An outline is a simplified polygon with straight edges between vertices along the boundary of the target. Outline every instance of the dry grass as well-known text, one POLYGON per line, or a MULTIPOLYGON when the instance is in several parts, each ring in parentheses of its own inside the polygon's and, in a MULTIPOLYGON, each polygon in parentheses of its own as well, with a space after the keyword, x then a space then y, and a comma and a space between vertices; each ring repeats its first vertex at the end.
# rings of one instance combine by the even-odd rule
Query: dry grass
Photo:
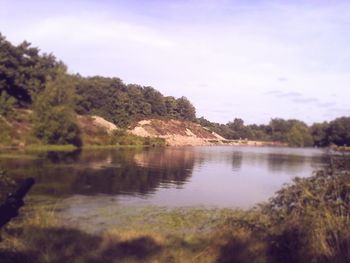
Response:
MULTIPOLYGON (((138 229, 112 228, 98 235, 88 234, 76 228, 67 227, 56 217, 54 212, 47 212, 47 207, 40 208, 36 207, 34 212, 27 211, 26 219, 11 223, 4 235, 4 239, 0 247, 0 257, 7 262, 19 263, 28 262, 120 262, 214 262, 218 258, 223 237, 216 238, 216 235, 207 234, 189 234, 177 233, 172 230, 168 231, 160 231, 139 225, 138 229)), ((168 222, 164 224, 170 226, 173 221, 181 221, 182 214, 174 213, 160 219, 168 222)), ((187 218, 180 224, 187 224, 187 218)))

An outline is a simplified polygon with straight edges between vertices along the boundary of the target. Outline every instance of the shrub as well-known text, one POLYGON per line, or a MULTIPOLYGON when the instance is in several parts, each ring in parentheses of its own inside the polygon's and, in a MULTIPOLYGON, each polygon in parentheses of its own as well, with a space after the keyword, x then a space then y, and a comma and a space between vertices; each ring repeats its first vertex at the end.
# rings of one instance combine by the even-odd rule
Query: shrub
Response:
POLYGON ((37 98, 34 105, 33 124, 33 129, 34 135, 46 144, 71 144, 80 147, 82 144, 80 127, 79 129, 73 108, 74 86, 62 68, 55 80, 48 81, 45 89, 37 98))

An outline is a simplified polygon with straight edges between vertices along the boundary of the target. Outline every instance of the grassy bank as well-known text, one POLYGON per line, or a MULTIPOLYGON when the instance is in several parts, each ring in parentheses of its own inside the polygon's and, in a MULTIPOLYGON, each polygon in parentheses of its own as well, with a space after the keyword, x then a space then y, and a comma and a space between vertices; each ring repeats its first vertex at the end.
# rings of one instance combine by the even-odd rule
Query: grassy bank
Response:
POLYGON ((102 149, 106 149, 129 148, 135 148, 152 147, 165 146, 165 142, 163 140, 159 140, 158 138, 146 140, 147 138, 142 139, 144 140, 136 141, 129 141, 130 144, 115 144, 97 145, 99 144, 83 145, 83 146, 79 148, 73 145, 44 145, 40 144, 36 145, 29 145, 24 148, 24 150, 29 152, 33 151, 58 151, 56 152, 63 151, 74 151, 80 149, 95 150, 102 149))
POLYGON ((53 151, 58 151, 56 152, 65 151, 74 151, 80 149, 87 149, 91 150, 98 149, 107 149, 124 148, 147 147, 154 147, 165 146, 166 144, 165 140, 161 138, 145 138, 133 135, 126 134, 112 140, 108 142, 114 144, 85 144, 79 148, 73 145, 67 144, 69 145, 63 145, 41 144, 32 144, 20 147, 16 146, 9 148, 9 146, 2 146, 2 148, 0 144, 0 149, 7 150, 15 151, 19 149, 30 152, 37 152, 44 151, 42 152, 53 151))
MULTIPOLYGON (((30 151, 72 151, 77 149, 78 147, 71 145, 58 145, 48 144, 43 141, 40 141, 34 134, 32 124, 31 114, 29 111, 21 110, 17 110, 10 116, 5 117, 0 115, 0 149, 18 148, 30 151)), ((164 146, 166 143, 164 139, 160 138, 141 137, 129 133, 123 129, 119 129, 112 131, 96 125, 91 117, 85 116, 80 118, 81 137, 83 148, 111 148, 136 146, 140 147, 147 146, 164 146)))
MULTIPOLYGON (((330 168, 316 173, 311 178, 295 179, 293 183, 283 188, 268 202, 248 211, 225 209, 186 208, 171 209, 156 207, 123 207, 114 214, 113 226, 102 227, 103 231, 92 231, 91 222, 82 218, 75 221, 68 221, 48 203, 34 206, 27 206, 22 213, 23 217, 11 223, 3 233, 3 240, 0 244, 0 257, 8 262, 145 262, 240 262, 273 263, 350 262, 350 164, 348 156, 338 156, 333 158, 330 168)), ((101 208, 98 213, 109 213, 101 208)))
POLYGON ((73 151, 78 149, 76 146, 72 145, 56 145, 40 144, 36 144, 34 145, 29 145, 25 146, 25 150, 30 152, 31 151, 68 151, 73 151))
POLYGON ((342 152, 350 152, 350 147, 348 146, 340 146, 332 145, 330 148, 335 151, 342 152))

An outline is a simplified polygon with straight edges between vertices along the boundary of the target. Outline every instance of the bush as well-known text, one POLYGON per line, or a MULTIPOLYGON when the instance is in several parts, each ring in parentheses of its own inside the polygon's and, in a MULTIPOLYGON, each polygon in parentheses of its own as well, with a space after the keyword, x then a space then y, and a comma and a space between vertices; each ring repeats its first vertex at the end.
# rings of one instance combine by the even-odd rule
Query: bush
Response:
POLYGON ((74 89, 74 85, 73 85, 64 71, 66 69, 61 69, 55 80, 48 81, 45 89, 37 98, 34 105, 33 124, 33 134, 45 144, 71 144, 78 147, 82 146, 81 132, 77 122, 73 107, 74 89))
POLYGON ((332 169, 325 171, 320 171, 310 178, 296 178, 292 184, 281 189, 268 203, 261 206, 256 210, 248 212, 245 216, 232 220, 235 227, 240 226, 256 233, 264 233, 262 239, 268 243, 268 247, 266 252, 269 256, 269 262, 296 262, 300 263, 307 262, 350 262, 350 176, 349 167, 343 165, 349 161, 349 157, 334 157, 332 161, 332 169))
POLYGON ((13 97, 9 96, 5 91, 2 91, 0 94, 0 115, 5 116, 3 117, 11 116, 15 113, 14 108, 16 101, 13 97))
POLYGON ((350 262, 350 211, 349 207, 350 203, 350 173, 334 173, 328 174, 323 172, 319 172, 312 178, 296 180, 294 185, 282 189, 271 202, 267 210, 271 217, 272 224, 275 225, 271 237, 275 244, 271 250, 272 254, 279 260, 285 262, 350 262), (289 257, 289 261, 284 260, 289 257))
POLYGON ((75 118, 70 111, 63 107, 48 108, 45 112, 35 114, 37 115, 33 119, 34 124, 33 128, 35 136, 40 139, 43 143, 50 144, 71 144, 80 147, 82 143, 80 135, 81 133, 80 129, 74 120, 75 118))
POLYGON ((153 147, 158 146, 164 146, 165 144, 165 140, 161 138, 142 137, 128 133, 126 130, 118 129, 113 132, 111 136, 111 144, 124 145, 153 146, 153 147))

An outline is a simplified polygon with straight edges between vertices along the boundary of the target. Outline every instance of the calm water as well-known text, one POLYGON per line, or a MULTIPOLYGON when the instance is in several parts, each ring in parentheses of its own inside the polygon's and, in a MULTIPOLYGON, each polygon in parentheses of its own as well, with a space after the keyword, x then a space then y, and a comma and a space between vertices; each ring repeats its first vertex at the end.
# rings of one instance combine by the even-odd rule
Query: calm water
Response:
POLYGON ((193 206, 201 205, 208 206, 248 208, 260 202, 268 200, 284 183, 288 183, 296 176, 303 177, 310 176, 314 170, 323 167, 326 158, 323 151, 316 149, 271 148, 216 146, 214 147, 191 147, 175 148, 103 150, 62 153, 53 152, 36 154, 24 154, 15 158, 8 156, 0 158, 0 167, 8 171, 8 174, 16 178, 31 176, 36 178, 37 183, 31 194, 35 196, 48 196, 72 203, 79 203, 82 210, 86 206, 100 206, 105 204, 142 205, 156 205, 172 207, 177 206, 193 206))

